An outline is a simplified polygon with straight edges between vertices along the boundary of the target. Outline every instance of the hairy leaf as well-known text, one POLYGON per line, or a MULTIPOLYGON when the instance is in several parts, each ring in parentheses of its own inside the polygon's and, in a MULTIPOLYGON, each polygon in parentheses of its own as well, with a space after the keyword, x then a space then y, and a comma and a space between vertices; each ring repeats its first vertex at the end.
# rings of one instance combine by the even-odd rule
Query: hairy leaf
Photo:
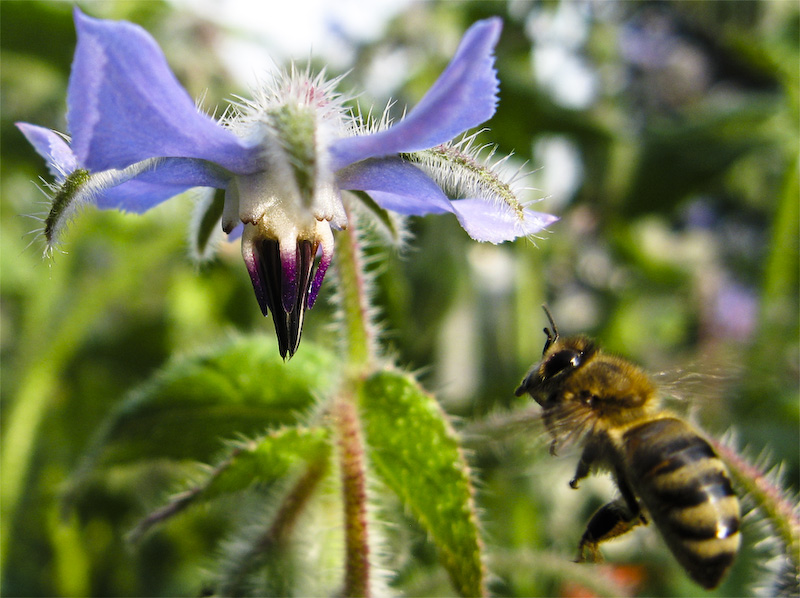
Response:
POLYGON ((288 427, 270 432, 258 438, 232 444, 225 456, 200 479, 196 480, 188 489, 172 497, 165 505, 151 513, 137 525, 131 536, 137 538, 154 524, 173 516, 192 504, 208 501, 223 495, 243 490, 254 484, 272 484, 291 474, 302 464, 324 462, 330 451, 327 430, 323 428, 288 427))
POLYGON ((310 345, 287 364, 274 352, 274 338, 254 336, 235 338, 198 354, 174 360, 150 380, 134 391, 113 411, 91 446, 82 471, 96 467, 156 459, 210 461, 222 448, 224 439, 261 434, 269 427, 296 424, 302 415, 313 407, 316 396, 332 383, 334 359, 331 355, 310 345))
POLYGON ((394 372, 381 372, 366 380, 361 390, 360 400, 371 461, 384 482, 392 489, 428 532, 439 550, 441 560, 459 594, 473 596, 485 594, 483 566, 481 556, 482 545, 479 536, 468 470, 455 435, 434 397, 424 392, 410 376, 394 372))

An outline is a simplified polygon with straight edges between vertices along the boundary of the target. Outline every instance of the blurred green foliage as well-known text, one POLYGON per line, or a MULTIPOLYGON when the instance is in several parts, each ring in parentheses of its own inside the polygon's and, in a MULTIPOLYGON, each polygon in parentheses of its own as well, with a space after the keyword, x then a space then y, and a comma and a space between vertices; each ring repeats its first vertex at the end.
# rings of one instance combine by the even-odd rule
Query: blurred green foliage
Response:
MULTIPOLYGON (((376 299, 393 353, 442 397, 444 408, 465 423, 500 408, 521 407, 511 392, 542 350, 543 302, 548 302, 563 333, 584 332, 652 369, 684 368, 720 374, 695 401, 703 426, 714 436, 735 428, 741 445, 785 464, 785 482, 794 493, 800 485, 800 424, 798 316, 798 117, 800 18, 795 2, 417 2, 395 17, 379 40, 361 47, 343 87, 358 89, 368 84, 370 66, 391 51, 405 51, 411 67, 393 96, 412 106, 445 65, 461 32, 476 19, 498 13, 506 22, 497 55, 502 101, 485 137, 532 170, 536 209, 557 213, 562 219, 536 241, 485 247, 471 242, 452 218, 430 217, 409 222, 415 239, 401 255, 376 248, 381 264, 376 299), (559 91, 568 81, 593 88, 581 101, 559 91), (554 83, 545 76, 554 59, 559 76, 554 83)), ((75 36, 68 3, 2 1, 0 5, 0 152, 0 327, 2 435, 2 591, 4 595, 185 595, 201 591, 196 570, 211 560, 232 516, 222 507, 180 517, 130 550, 123 535, 171 489, 171 467, 127 471, 89 488, 79 508, 63 513, 62 495, 102 422, 128 394, 172 358, 221 341, 236 332, 263 332, 272 350, 271 323, 261 317, 236 245, 224 245, 216 259, 199 267, 187 259, 187 227, 193 198, 177 198, 140 217, 85 209, 66 233, 62 253, 43 261, 38 235, 47 200, 31 182, 46 174, 43 163, 12 125, 18 119, 65 131, 65 93, 75 36)), ((498 447, 475 449, 471 461, 479 486, 478 503, 491 548, 490 564, 499 574, 491 590, 502 595, 567 595, 566 574, 555 554, 569 561, 587 518, 614 491, 598 482, 573 493, 567 487, 576 456, 552 459, 535 429, 498 447)), ((215 23, 160 1, 85 2, 88 14, 140 22, 162 43, 174 70, 192 94, 207 90, 211 105, 242 90, 221 65, 215 23)), ((694 595, 697 589, 688 583, 652 533, 643 530, 608 551, 609 562, 632 563, 637 592, 649 595, 694 595)), ((413 559, 397 558, 399 585, 413 595, 451 592, 423 531, 408 521, 413 559)), ((744 594, 761 575, 759 551, 747 547, 719 595, 744 594)), ((333 315, 323 299, 307 316, 305 340, 335 351, 328 324, 333 315)), ((748 526, 745 541, 757 538, 755 525, 748 526)))

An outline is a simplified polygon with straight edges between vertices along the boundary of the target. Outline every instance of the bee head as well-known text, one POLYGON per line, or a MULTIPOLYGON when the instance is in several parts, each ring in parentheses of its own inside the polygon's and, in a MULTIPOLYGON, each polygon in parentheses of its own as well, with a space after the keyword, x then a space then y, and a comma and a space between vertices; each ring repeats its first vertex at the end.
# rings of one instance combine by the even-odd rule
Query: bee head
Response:
POLYGON ((545 344, 543 350, 543 357, 547 352, 547 351, 559 338, 558 330, 551 313, 546 305, 542 305, 543 309, 547 315, 551 328, 545 327, 543 330, 546 336, 545 344))
POLYGON ((593 341, 583 336, 570 337, 562 339, 551 314, 547 307, 543 306, 550 324, 550 328, 544 327, 546 339, 543 351, 543 357, 540 363, 531 369, 515 392, 515 396, 521 396, 527 392, 541 405, 550 393, 549 390, 559 384, 585 363, 588 357, 596 352, 596 347, 593 341))

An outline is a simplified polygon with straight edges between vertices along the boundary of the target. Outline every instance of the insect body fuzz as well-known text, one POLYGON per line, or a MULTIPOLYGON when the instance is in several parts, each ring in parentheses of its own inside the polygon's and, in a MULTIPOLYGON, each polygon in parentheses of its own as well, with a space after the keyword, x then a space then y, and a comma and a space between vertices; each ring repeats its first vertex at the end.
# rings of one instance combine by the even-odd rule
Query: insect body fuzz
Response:
POLYGON ((560 339, 551 317, 552 330, 546 329, 547 338, 542 361, 531 369, 516 392, 518 396, 528 392, 543 409, 544 423, 552 437, 551 454, 563 443, 578 442, 583 448, 574 478, 569 482, 573 488, 594 469, 609 469, 614 476, 622 497, 598 509, 590 520, 580 542, 578 560, 598 560, 598 545, 651 520, 659 530, 675 558, 694 581, 708 589, 717 587, 733 562, 740 544, 740 508, 725 467, 710 445, 693 427, 662 406, 653 383, 638 366, 622 358, 603 353, 594 342, 582 336, 560 339))

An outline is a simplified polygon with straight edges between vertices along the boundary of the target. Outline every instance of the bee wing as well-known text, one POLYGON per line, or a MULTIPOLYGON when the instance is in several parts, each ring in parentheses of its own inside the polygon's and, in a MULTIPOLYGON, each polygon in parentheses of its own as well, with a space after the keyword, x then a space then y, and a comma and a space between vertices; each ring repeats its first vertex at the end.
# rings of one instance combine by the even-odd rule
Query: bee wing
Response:
POLYGON ((461 431, 462 439, 467 443, 473 446, 478 446, 485 443, 500 443, 525 435, 545 436, 542 421, 542 410, 535 402, 527 406, 519 409, 498 411, 489 414, 483 419, 474 421, 466 425, 461 431))
POLYGON ((596 417, 590 410, 578 405, 563 405, 549 410, 546 416, 539 404, 532 403, 522 408, 495 412, 482 419, 466 425, 461 431, 463 441, 474 448, 500 445, 524 436, 527 443, 532 440, 536 446, 549 444, 553 447, 566 448, 574 444, 580 444, 586 435, 591 432, 596 417))
POLYGON ((573 445, 582 445, 588 435, 592 434, 598 419, 598 414, 590 408, 579 402, 573 401, 561 403, 557 406, 550 409, 544 419, 547 427, 553 439, 551 446, 551 452, 571 447, 573 445))
POLYGON ((717 403, 730 394, 729 392, 737 377, 737 371, 731 366, 716 366, 698 363, 693 363, 686 366, 669 369, 652 374, 651 378, 656 385, 661 397, 674 400, 685 409, 687 405, 700 406, 706 404, 710 407, 713 403, 717 403))

